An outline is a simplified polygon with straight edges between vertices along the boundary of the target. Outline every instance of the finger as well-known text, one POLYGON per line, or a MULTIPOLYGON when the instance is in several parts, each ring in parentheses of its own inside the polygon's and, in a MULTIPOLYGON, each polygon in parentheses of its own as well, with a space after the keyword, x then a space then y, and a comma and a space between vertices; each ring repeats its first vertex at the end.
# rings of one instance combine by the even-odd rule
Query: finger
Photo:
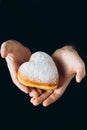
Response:
POLYGON ((15 70, 11 70, 10 73, 13 83, 22 91, 27 94, 30 92, 30 88, 23 85, 19 82, 16 75, 16 71, 15 70))
POLYGON ((34 105, 36 106, 40 104, 51 94, 52 94, 53 91, 48 90, 50 91, 45 91, 42 95, 36 98, 31 98, 30 102, 34 105))
POLYGON ((79 66, 78 67, 76 71, 76 82, 80 83, 83 78, 85 77, 86 73, 86 71, 84 63, 83 63, 79 66))
POLYGON ((56 90, 43 102, 43 106, 45 106, 45 107, 53 103, 60 98, 63 94, 66 88, 66 86, 62 86, 62 87, 56 90))
POLYGON ((29 94, 30 97, 37 98, 41 93, 41 91, 37 89, 33 88, 31 88, 31 92, 29 94))
POLYGON ((70 82, 72 78, 71 76, 70 78, 66 78, 63 82, 62 86, 61 86, 57 89, 45 100, 44 99, 43 106, 45 106, 45 107, 50 105, 59 99, 63 94, 68 86, 68 85, 70 82))
POLYGON ((43 92, 43 91, 44 90, 38 89, 37 90, 40 96, 43 92))
POLYGON ((30 88, 27 87, 23 85, 18 81, 17 76, 17 68, 16 64, 10 61, 9 58, 6 58, 7 65, 10 73, 11 78, 14 84, 22 91, 27 94, 30 92, 30 88))
POLYGON ((15 72, 13 75, 11 71, 11 77, 14 84, 22 91, 27 94, 30 92, 30 88, 23 85, 19 82, 17 78, 15 72))
POLYGON ((5 58, 8 54, 9 50, 7 42, 3 42, 5 43, 2 43, 1 47, 1 51, 0 51, 2 59, 3 58, 5 58))
POLYGON ((27 94, 31 93, 30 92, 30 88, 23 85, 19 83, 20 82, 16 79, 12 78, 14 84, 23 92, 27 94))

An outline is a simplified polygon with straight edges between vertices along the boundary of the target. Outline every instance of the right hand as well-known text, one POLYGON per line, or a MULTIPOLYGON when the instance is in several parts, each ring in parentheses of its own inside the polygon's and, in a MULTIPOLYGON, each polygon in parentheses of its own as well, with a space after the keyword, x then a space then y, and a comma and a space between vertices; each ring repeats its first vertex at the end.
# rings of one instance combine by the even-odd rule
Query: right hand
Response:
POLYGON ((13 82, 20 90, 27 94, 30 93, 32 93, 29 95, 33 96, 32 95, 33 92, 35 98, 36 97, 40 94, 38 93, 41 93, 41 90, 37 89, 37 90, 33 88, 27 87, 23 85, 18 81, 17 77, 17 73, 19 66, 23 63, 27 61, 29 61, 29 59, 31 55, 31 53, 29 49, 21 44, 20 42, 13 40, 10 40, 6 41, 2 43, 0 53, 1 51, 1 56, 3 59, 4 57, 7 63, 8 68, 13 82))

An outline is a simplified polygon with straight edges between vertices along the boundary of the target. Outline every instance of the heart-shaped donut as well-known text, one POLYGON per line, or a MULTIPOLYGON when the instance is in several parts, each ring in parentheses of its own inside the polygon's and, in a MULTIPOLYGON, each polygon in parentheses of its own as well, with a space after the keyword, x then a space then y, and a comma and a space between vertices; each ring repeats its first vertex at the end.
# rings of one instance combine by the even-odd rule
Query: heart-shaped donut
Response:
POLYGON ((29 61, 24 63, 19 67, 17 75, 19 82, 24 85, 30 87, 39 88, 45 90, 53 90, 57 88, 58 86, 59 77, 57 68, 53 60, 50 55, 47 54, 47 53, 40 51, 36 51, 38 52, 33 53, 31 56, 29 61))

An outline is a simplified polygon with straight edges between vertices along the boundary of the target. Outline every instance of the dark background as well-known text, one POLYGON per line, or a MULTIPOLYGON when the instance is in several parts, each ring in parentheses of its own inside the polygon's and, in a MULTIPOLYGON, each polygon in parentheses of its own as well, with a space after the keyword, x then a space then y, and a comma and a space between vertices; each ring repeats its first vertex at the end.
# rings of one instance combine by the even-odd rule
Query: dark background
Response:
MULTIPOLYGON (((86 3, 83 1, 69 1, 63 2, 65 1, 57 2, 56 0, 48 1, 50 0, 45 1, 41 0, 29 0, 31 1, 25 0, 2 0, 0 3, 0 45, 5 41, 9 39, 14 39, 19 41, 26 46, 29 47, 32 52, 38 51, 39 50, 44 51, 51 55, 57 48, 70 44, 75 46, 79 54, 82 58, 87 66, 87 46, 86 48, 87 40, 87 17, 86 19, 87 12, 86 3)), ((75 79, 73 79, 64 94, 57 102, 46 108, 41 105, 35 107, 31 104, 29 100, 29 96, 20 91, 12 82, 6 63, 4 59, 0 58, 0 75, 1 73, 0 80, 0 119, 1 117, 0 127, 10 129, 19 129, 23 128, 24 130, 28 129, 49 130, 47 129, 53 130, 64 129, 62 130, 69 129, 87 129, 86 123, 87 117, 87 78, 86 76, 80 84, 75 82, 75 79)))

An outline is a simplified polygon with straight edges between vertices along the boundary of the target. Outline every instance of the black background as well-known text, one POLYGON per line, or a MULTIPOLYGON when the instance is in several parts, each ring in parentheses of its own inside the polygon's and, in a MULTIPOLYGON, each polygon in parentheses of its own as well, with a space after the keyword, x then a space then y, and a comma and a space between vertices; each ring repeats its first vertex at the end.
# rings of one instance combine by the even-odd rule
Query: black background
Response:
MULTIPOLYGON (((55 1, 31 0, 30 1, 26 0, 25 1, 21 0, 18 1, 14 0, 2 0, 0 4, 0 45, 5 41, 9 39, 14 39, 19 41, 26 46, 29 47, 32 52, 38 51, 39 50, 44 51, 51 55, 56 49, 65 45, 71 44, 75 46, 87 67, 87 46, 86 48, 87 40, 87 24, 86 13, 87 15, 86 3, 80 1, 80 2, 68 1, 64 2, 64 1, 59 2, 55 1)), ((0 58, 0 101, 0 127, 10 129, 19 129, 23 128, 24 130, 28 129, 49 130, 47 129, 53 130, 64 129, 62 130, 69 129, 85 129, 87 128, 86 124, 87 116, 87 77, 84 78, 80 84, 76 83, 75 79, 73 79, 64 94, 57 102, 46 108, 41 105, 35 107, 31 104, 29 100, 29 96, 20 91, 12 82, 6 63, 4 59, 0 58)))

